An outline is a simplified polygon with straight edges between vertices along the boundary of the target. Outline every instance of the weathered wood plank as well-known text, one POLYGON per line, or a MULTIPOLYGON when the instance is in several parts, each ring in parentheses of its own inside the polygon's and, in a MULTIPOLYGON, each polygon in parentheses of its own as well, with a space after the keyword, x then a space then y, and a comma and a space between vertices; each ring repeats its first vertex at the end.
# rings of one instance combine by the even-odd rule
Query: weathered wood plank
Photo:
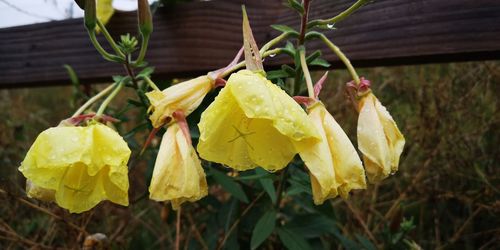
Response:
MULTIPOLYGON (((456 0, 452 1, 432 0, 387 0, 377 1, 364 7, 353 16, 337 25, 337 29, 326 33, 351 59, 355 66, 376 66, 471 60, 500 59, 500 0, 456 0)), ((268 25, 277 23, 298 27, 299 18, 284 6, 280 0, 262 0, 250 1, 220 0, 215 1, 180 4, 171 9, 160 9, 154 16, 155 28, 146 58, 161 76, 194 75, 224 66, 234 55, 241 45, 241 4, 245 2, 257 41, 261 44, 277 34, 268 25)), ((0 30, 0 88, 68 84, 68 77, 61 65, 66 64, 73 66, 83 82, 110 81, 110 75, 123 73, 123 69, 102 59, 89 42, 81 18, 5 29, 0 30)), ((341 11, 354 1, 315 0, 312 4, 312 18, 329 17, 341 11)), ((136 25, 135 13, 118 13, 111 20, 109 28, 113 35, 129 32, 135 35, 136 25)), ((289 62, 283 58, 268 58, 265 63, 270 67, 289 62)), ((336 57, 328 51, 324 50, 327 59, 336 67, 342 67, 336 57)), ((324 48, 319 42, 313 42, 308 45, 309 50, 324 48)))

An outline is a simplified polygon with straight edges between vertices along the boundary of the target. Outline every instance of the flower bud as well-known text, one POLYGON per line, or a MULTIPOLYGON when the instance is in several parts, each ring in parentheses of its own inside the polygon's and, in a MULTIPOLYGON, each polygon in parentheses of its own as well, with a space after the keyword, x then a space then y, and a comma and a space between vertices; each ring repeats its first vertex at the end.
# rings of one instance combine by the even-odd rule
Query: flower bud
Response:
POLYGON ((153 26, 152 17, 149 5, 148 0, 138 0, 138 11, 139 29, 141 33, 144 37, 148 36, 152 33, 153 29, 153 26))
POLYGON ((96 26, 97 21, 96 10, 96 0, 87 0, 85 1, 84 16, 84 23, 86 28, 90 31, 94 30, 96 26))

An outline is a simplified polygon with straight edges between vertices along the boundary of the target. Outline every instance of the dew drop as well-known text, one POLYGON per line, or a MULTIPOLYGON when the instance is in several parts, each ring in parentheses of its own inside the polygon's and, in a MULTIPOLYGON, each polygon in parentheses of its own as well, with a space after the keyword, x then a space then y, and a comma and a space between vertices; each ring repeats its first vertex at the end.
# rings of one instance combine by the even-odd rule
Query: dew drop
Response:
POLYGON ((334 25, 335 27, 334 23, 329 23, 328 25, 327 23, 327 28, 330 29, 335 29, 334 25))
POLYGON ((276 54, 270 54, 270 55, 268 56, 272 58, 276 56, 276 54))

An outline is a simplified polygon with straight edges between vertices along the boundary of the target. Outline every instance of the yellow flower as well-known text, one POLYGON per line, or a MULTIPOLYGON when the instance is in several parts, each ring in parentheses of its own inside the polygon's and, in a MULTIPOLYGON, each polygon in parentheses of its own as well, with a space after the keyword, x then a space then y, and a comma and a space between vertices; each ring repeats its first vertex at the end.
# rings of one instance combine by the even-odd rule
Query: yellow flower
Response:
MULTIPOLYGON (((36 187, 55 191, 55 202, 60 206, 67 209, 71 212, 79 213, 89 210, 103 200, 109 200, 115 203, 126 206, 128 205, 128 188, 129 188, 127 163, 131 152, 122 137, 112 129, 102 124, 94 124, 86 127, 56 127, 47 129, 40 134, 32 145, 19 169, 28 180, 36 187)), ((37 196, 32 193, 28 192, 32 196, 37 196)))
POLYGON ((155 164, 152 179, 149 188, 150 198, 157 201, 171 201, 173 208, 178 209, 181 204, 186 201, 194 202, 202 198, 207 195, 207 184, 204 171, 200 161, 190 141, 183 132, 178 123, 174 123, 168 127, 166 132, 163 136, 155 164))
POLYGON ((404 148, 405 140, 393 119, 386 109, 372 93, 368 93, 360 100, 359 105, 360 114, 359 114, 357 131, 358 141, 358 147, 363 154, 363 158, 369 182, 377 182, 382 180, 392 173, 398 170, 399 158, 404 148))
POLYGON ((298 152, 293 143, 310 139, 319 139, 319 136, 307 115, 297 103, 282 90, 261 75, 247 70, 243 70, 231 75, 226 84, 214 101, 203 113, 199 125, 200 137, 197 149, 203 159, 224 164, 238 170, 245 170, 260 166, 270 171, 282 169, 294 156, 298 152))
POLYGON ((214 81, 206 75, 187 81, 176 84, 162 91, 154 90, 150 92, 146 93, 146 95, 150 101, 153 112, 150 117, 153 125, 156 128, 163 126, 165 122, 168 122, 168 119, 172 117, 172 113, 179 110, 183 111, 186 117, 199 106, 205 96, 214 86, 214 81))
POLYGON ((297 144, 300 155, 310 172, 310 176, 312 187, 314 202, 316 205, 321 204, 327 199, 336 197, 339 193, 342 198, 347 198, 351 189, 362 189, 366 188, 365 172, 363 168, 362 163, 354 147, 345 133, 332 116, 319 101, 308 108, 309 116, 314 123, 323 140, 317 142, 301 143, 297 144))

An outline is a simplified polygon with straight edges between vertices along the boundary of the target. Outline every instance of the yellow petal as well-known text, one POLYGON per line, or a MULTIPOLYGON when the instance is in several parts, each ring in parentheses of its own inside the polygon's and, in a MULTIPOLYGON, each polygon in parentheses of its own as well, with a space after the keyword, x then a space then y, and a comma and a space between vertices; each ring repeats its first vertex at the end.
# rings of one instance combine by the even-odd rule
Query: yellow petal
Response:
POLYGON ((363 154, 367 175, 370 182, 377 182, 387 177, 391 172, 397 170, 399 161, 399 157, 403 149, 404 143, 404 139, 392 118, 385 108, 380 103, 374 95, 370 93, 361 99, 360 104, 360 112, 358 122, 358 147, 363 154))
POLYGON ((297 143, 297 147, 301 156, 310 172, 313 196, 315 204, 321 204, 327 199, 335 197, 339 194, 346 199, 351 189, 359 189, 366 188, 365 173, 360 159, 354 147, 345 133, 332 116, 321 103, 317 103, 308 109, 310 118, 314 123, 318 131, 322 135, 322 140, 318 142, 301 143, 297 143))
POLYGON ((366 175, 360 158, 355 148, 348 137, 340 126, 326 109, 323 106, 322 111, 324 115, 323 122, 323 127, 326 133, 331 154, 333 159, 336 176, 336 181, 338 185, 338 192, 343 198, 347 198, 349 193, 353 189, 366 189, 366 175))
MULTIPOLYGON (((114 13, 114 9, 112 5, 112 0, 97 0, 96 13, 98 19, 105 25, 109 22, 114 13)), ((100 32, 100 28, 96 26, 96 32, 98 33, 100 32)))
POLYGON ((313 125, 299 105, 283 91, 260 75, 244 70, 232 75, 229 79, 225 87, 219 94, 214 101, 203 113, 199 124, 200 132, 200 139, 198 145, 198 151, 202 158, 227 165, 238 170, 245 170, 260 166, 270 171, 278 170, 286 166, 297 152, 292 142, 320 137, 313 125))
POLYGON ((272 121, 272 125, 282 134, 293 140, 298 141, 314 137, 320 138, 314 127, 307 117, 307 115, 299 105, 279 87, 268 80, 263 76, 247 70, 243 70, 233 75, 228 79, 228 86, 237 102, 248 118, 255 118, 264 119, 272 121))
POLYGON ((149 189, 151 199, 159 201, 171 201, 174 209, 177 209, 183 202, 187 201, 194 202, 206 196, 208 192, 205 174, 197 155, 192 145, 188 143, 187 139, 177 123, 173 123, 168 128, 162 139, 158 155, 156 160, 152 178, 149 189))
POLYGON ((150 101, 153 112, 150 117, 153 125, 155 128, 161 127, 167 118, 172 116, 172 113, 178 110, 182 110, 186 116, 195 110, 203 100, 206 95, 213 87, 214 81, 207 76, 200 76, 200 77, 176 84, 162 91, 158 91, 156 90, 146 93, 146 95, 150 101))
POLYGON ((123 205, 128 205, 128 169, 126 165, 130 156, 130 151, 125 141, 113 129, 101 124, 96 124, 85 127, 59 127, 47 129, 38 136, 21 165, 19 169, 24 175, 29 180, 35 185, 45 189, 54 190, 56 202, 59 206, 66 208, 72 212, 78 213, 89 210, 103 200, 108 200, 123 205))
POLYGON ((384 129, 384 131, 389 147, 391 154, 391 171, 393 172, 398 171, 399 159, 404 147, 405 141, 404 137, 398 128, 397 125, 387 110, 380 102, 377 98, 375 104, 375 105, 379 118, 384 129))

